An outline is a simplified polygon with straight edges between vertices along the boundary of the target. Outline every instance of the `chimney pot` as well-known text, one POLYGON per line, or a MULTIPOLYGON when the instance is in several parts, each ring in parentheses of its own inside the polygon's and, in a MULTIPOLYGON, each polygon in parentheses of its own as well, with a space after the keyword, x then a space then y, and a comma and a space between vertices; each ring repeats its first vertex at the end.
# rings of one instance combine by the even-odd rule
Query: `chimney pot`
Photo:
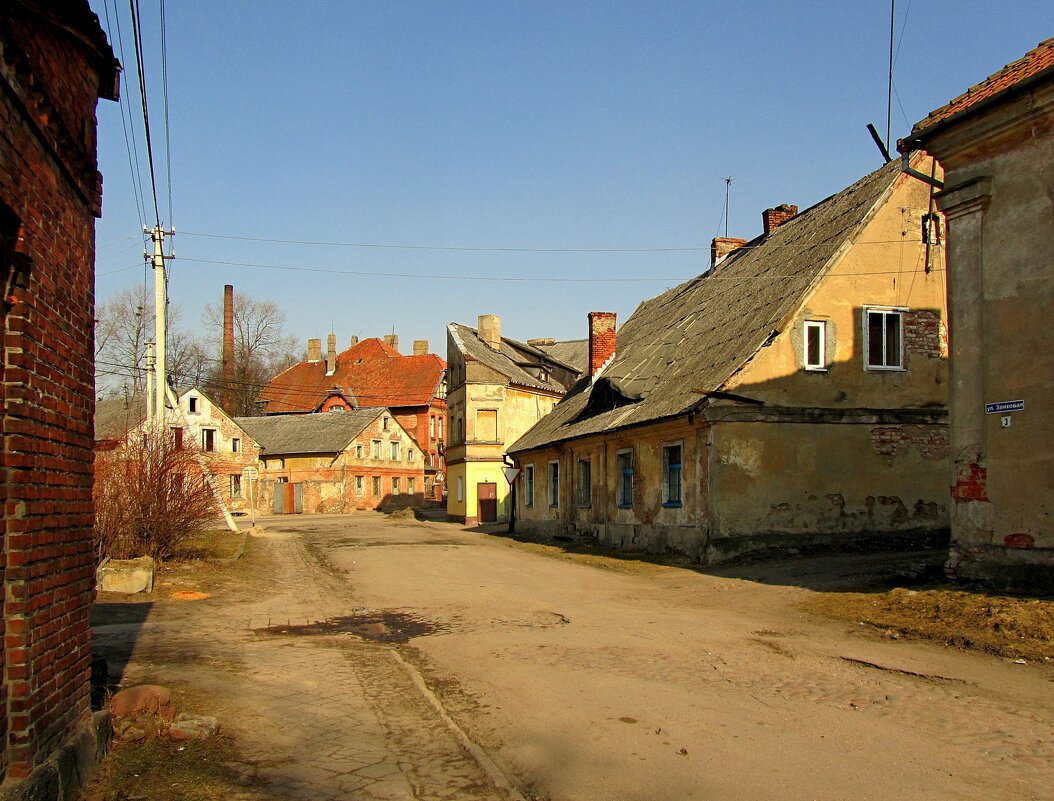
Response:
POLYGON ((413 345, 413 354, 417 356, 428 355, 429 341, 427 340, 414 340, 413 345))
POLYGON ((556 340, 553 338, 533 338, 527 340, 527 344, 535 347, 542 346, 550 346, 556 344, 556 340))
POLYGON ((734 251, 746 244, 747 240, 741 238, 717 237, 712 240, 711 249, 711 269, 715 268, 734 251))
POLYGON ((501 323, 499 315, 488 314, 478 316, 478 334, 481 340, 493 350, 500 350, 501 334, 501 323))
POLYGON ((359 343, 359 337, 357 336, 352 336, 350 342, 350 347, 354 347, 355 346, 359 343))
POLYGON ((327 368, 327 375, 334 375, 336 364, 336 337, 334 333, 330 333, 327 338, 327 354, 326 358, 327 368))
POLYGON ((764 235, 768 235, 778 227, 798 214, 798 206, 791 204, 782 204, 774 208, 766 209, 763 213, 764 235))
POLYGON ((616 352, 616 314, 612 312, 590 312, 588 316, 589 332, 589 366, 590 378, 593 379, 600 371, 614 356, 616 352))
POLYGON ((321 362, 321 338, 312 338, 308 340, 308 356, 307 360, 310 362, 321 362))

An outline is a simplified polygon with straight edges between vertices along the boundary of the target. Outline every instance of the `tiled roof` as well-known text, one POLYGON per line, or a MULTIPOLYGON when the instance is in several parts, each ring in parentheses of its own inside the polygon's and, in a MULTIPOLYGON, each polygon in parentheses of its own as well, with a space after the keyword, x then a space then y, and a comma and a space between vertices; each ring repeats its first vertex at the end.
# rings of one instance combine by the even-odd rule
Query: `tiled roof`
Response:
POLYGON ((235 422, 261 446, 261 455, 268 456, 295 454, 335 454, 342 451, 371 423, 382 413, 380 409, 356 409, 351 411, 314 414, 296 414, 233 418, 235 422))
POLYGON ((548 345, 537 345, 536 347, 547 354, 552 358, 562 362, 581 373, 586 373, 588 362, 588 340, 583 338, 578 340, 559 341, 548 345))
POLYGON ((511 384, 536 388, 562 394, 568 389, 551 376, 548 380, 541 380, 523 368, 533 365, 539 365, 545 362, 551 365, 555 362, 573 373, 582 373, 581 369, 566 363, 535 346, 505 337, 501 337, 500 350, 496 351, 480 339, 476 329, 457 323, 451 323, 447 328, 467 358, 484 364, 509 379, 511 384))
POLYGON ((315 411, 326 398, 331 389, 338 388, 346 396, 352 398, 357 407, 399 407, 429 405, 436 392, 446 367, 445 361, 434 354, 403 356, 377 338, 363 340, 337 355, 335 374, 327 376, 325 357, 319 362, 302 361, 274 377, 260 393, 259 400, 266 402, 265 414, 303 413, 315 411))
POLYGON ((846 189, 785 222, 767 236, 758 238, 728 256, 716 272, 701 275, 643 303, 617 333, 617 350, 615 358, 591 386, 588 378, 581 379, 551 412, 508 449, 513 453, 580 436, 673 417, 695 408, 704 400, 703 392, 718 390, 777 332, 836 259, 844 243, 869 219, 901 175, 899 162, 891 162, 846 189))
POLYGON ((1054 67, 1054 37, 1044 41, 1020 59, 1013 62, 968 90, 945 105, 932 112, 914 126, 911 133, 915 136, 959 114, 967 111, 1041 73, 1054 67))

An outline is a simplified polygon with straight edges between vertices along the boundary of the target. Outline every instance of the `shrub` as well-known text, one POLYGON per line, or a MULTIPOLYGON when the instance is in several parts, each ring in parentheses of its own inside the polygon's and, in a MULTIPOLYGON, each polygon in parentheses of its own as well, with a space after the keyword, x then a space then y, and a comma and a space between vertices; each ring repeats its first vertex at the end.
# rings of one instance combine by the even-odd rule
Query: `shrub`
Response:
POLYGON ((212 490, 206 481, 196 454, 167 436, 154 433, 133 432, 119 449, 98 454, 96 459, 94 489, 97 558, 131 558, 146 555, 159 559, 171 557, 186 539, 208 527, 214 522, 219 511, 212 490))

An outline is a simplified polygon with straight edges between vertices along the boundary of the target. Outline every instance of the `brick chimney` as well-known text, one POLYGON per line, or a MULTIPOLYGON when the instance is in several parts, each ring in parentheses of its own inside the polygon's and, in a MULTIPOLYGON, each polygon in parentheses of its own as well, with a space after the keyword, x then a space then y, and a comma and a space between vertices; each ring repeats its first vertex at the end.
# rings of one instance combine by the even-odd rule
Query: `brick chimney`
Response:
POLYGON ((798 206, 789 204, 782 204, 774 208, 766 209, 763 214, 764 235, 768 235, 778 227, 798 214, 798 206))
POLYGON ((326 358, 327 370, 326 376, 334 375, 336 364, 336 337, 334 333, 330 333, 327 338, 327 354, 326 358))
POLYGON ((399 339, 397 334, 391 334, 389 335, 384 335, 383 339, 384 343, 393 349, 398 351, 398 343, 399 339))
POLYGON ((307 362, 321 362, 321 338, 313 338, 308 340, 308 353, 307 362))
POLYGON ((589 370, 591 380, 614 357, 616 350, 616 314, 612 312, 590 312, 588 316, 589 330, 589 370))
POLYGON ((427 340, 414 340, 413 345, 413 355, 418 356, 428 355, 429 341, 427 340))
POLYGON ((556 340, 553 338, 533 338, 527 340, 527 344, 535 347, 542 346, 550 346, 556 344, 556 340))
POLYGON ((487 314, 478 316, 478 332, 479 338, 493 350, 500 350, 501 334, 501 321, 499 316, 487 314))
POLYGON ((747 240, 740 238, 717 237, 712 240, 711 249, 711 261, 710 265, 712 269, 717 268, 726 257, 739 248, 746 244, 747 240))
POLYGON ((359 342, 359 337, 357 336, 352 336, 350 340, 350 346, 348 347, 353 347, 357 345, 359 342))

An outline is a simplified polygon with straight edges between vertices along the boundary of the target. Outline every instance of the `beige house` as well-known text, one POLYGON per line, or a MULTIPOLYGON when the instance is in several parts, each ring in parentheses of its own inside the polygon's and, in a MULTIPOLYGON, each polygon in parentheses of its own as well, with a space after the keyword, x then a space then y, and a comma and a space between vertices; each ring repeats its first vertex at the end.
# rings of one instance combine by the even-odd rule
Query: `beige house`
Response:
POLYGON ((935 198, 948 220, 949 312, 952 320, 951 363, 952 537, 949 568, 953 574, 1033 591, 1054 591, 1054 405, 1054 348, 1045 333, 1054 304, 1054 211, 1054 38, 1049 40, 922 120, 899 146, 905 154, 922 148, 938 160, 945 173, 945 187, 935 198))
POLYGON ((447 399, 450 428, 445 454, 447 469, 447 508, 450 518, 470 525, 508 520, 510 508, 510 486, 501 469, 508 465, 505 458, 506 444, 514 441, 549 412, 582 373, 586 349, 586 341, 560 342, 550 339, 529 340, 526 344, 500 335, 500 318, 495 315, 481 315, 476 329, 455 323, 448 325, 447 358, 450 389, 447 399))
MULTIPOLYGON (((940 248, 922 241, 929 189, 891 163, 804 212, 786 204, 764 212, 765 234, 752 241, 716 240, 710 271, 643 303, 618 332, 613 357, 603 360, 604 346, 593 343, 590 374, 573 387, 553 411, 508 449, 522 471, 518 493, 517 530, 544 536, 582 536, 627 550, 680 552, 707 563, 751 553, 798 553, 812 549, 942 545, 948 534, 947 372, 943 258, 940 248)), ((607 335, 590 316, 591 340, 607 335)), ((928 172, 930 164, 917 158, 915 168, 928 172)))

